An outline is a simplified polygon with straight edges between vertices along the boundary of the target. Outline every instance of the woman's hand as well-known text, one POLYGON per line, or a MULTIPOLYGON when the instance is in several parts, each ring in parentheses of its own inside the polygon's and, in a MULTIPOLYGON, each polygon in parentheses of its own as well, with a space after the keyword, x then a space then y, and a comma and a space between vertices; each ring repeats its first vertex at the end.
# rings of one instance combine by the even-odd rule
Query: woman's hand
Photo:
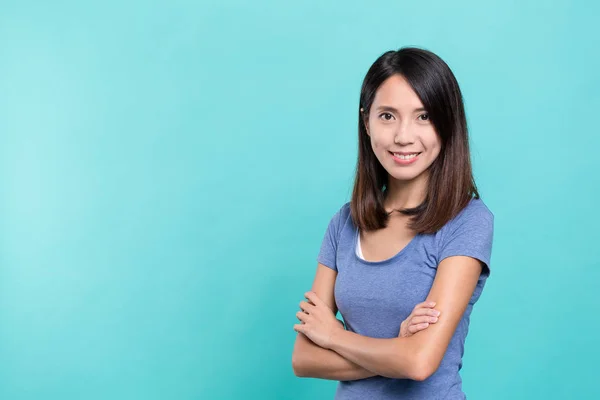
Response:
POLYGON ((399 337, 407 337, 411 336, 417 332, 426 329, 431 324, 437 322, 440 312, 434 309, 435 302, 424 302, 416 305, 411 313, 401 324, 399 337))
POLYGON ((337 330, 345 330, 340 321, 336 318, 332 310, 313 292, 308 292, 304 295, 310 302, 304 301, 300 302, 300 307, 302 311, 297 312, 296 316, 302 323, 294 325, 294 330, 303 334, 320 347, 327 349, 329 348, 332 334, 337 330))

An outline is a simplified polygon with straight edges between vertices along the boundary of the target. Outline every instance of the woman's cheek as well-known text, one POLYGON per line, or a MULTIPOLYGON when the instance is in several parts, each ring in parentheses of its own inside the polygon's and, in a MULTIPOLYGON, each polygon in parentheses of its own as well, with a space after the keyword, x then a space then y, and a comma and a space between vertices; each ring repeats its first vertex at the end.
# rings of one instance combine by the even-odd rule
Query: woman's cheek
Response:
POLYGON ((373 150, 377 151, 378 150, 382 147, 380 142, 378 138, 376 137, 372 137, 371 141, 373 150))

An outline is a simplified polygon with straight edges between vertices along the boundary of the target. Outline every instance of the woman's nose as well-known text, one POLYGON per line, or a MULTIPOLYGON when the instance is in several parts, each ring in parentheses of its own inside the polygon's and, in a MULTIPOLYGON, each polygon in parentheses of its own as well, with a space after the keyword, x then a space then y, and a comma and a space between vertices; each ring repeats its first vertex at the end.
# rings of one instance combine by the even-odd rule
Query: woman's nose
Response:
POLYGON ((401 123, 395 134, 394 141, 395 143, 400 144, 409 144, 414 142, 414 140, 410 127, 403 123, 401 123))

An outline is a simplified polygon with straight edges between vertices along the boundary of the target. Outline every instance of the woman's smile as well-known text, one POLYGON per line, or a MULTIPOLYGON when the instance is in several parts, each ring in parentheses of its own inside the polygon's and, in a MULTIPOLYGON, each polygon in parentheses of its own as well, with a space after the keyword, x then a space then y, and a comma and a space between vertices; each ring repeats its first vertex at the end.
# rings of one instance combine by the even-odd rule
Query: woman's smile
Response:
POLYGON ((389 152, 395 162, 401 165, 409 165, 413 163, 417 160, 419 155, 421 154, 420 152, 416 153, 411 153, 407 154, 401 153, 397 153, 389 152))

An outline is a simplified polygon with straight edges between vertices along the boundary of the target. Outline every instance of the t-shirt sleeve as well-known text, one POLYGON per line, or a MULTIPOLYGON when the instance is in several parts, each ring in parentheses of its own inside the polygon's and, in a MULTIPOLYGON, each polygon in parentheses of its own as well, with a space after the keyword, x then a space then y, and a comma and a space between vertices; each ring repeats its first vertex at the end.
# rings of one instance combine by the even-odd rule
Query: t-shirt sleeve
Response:
POLYGON ((317 262, 318 262, 336 271, 337 271, 336 256, 341 225, 341 217, 343 206, 330 220, 323 238, 317 258, 317 262))
POLYGON ((469 256, 477 259, 484 263, 481 276, 486 277, 490 275, 490 261, 492 248, 494 221, 494 217, 491 211, 484 205, 480 203, 479 205, 465 209, 448 225, 448 230, 444 235, 441 245, 440 253, 438 263, 449 256, 469 256))

